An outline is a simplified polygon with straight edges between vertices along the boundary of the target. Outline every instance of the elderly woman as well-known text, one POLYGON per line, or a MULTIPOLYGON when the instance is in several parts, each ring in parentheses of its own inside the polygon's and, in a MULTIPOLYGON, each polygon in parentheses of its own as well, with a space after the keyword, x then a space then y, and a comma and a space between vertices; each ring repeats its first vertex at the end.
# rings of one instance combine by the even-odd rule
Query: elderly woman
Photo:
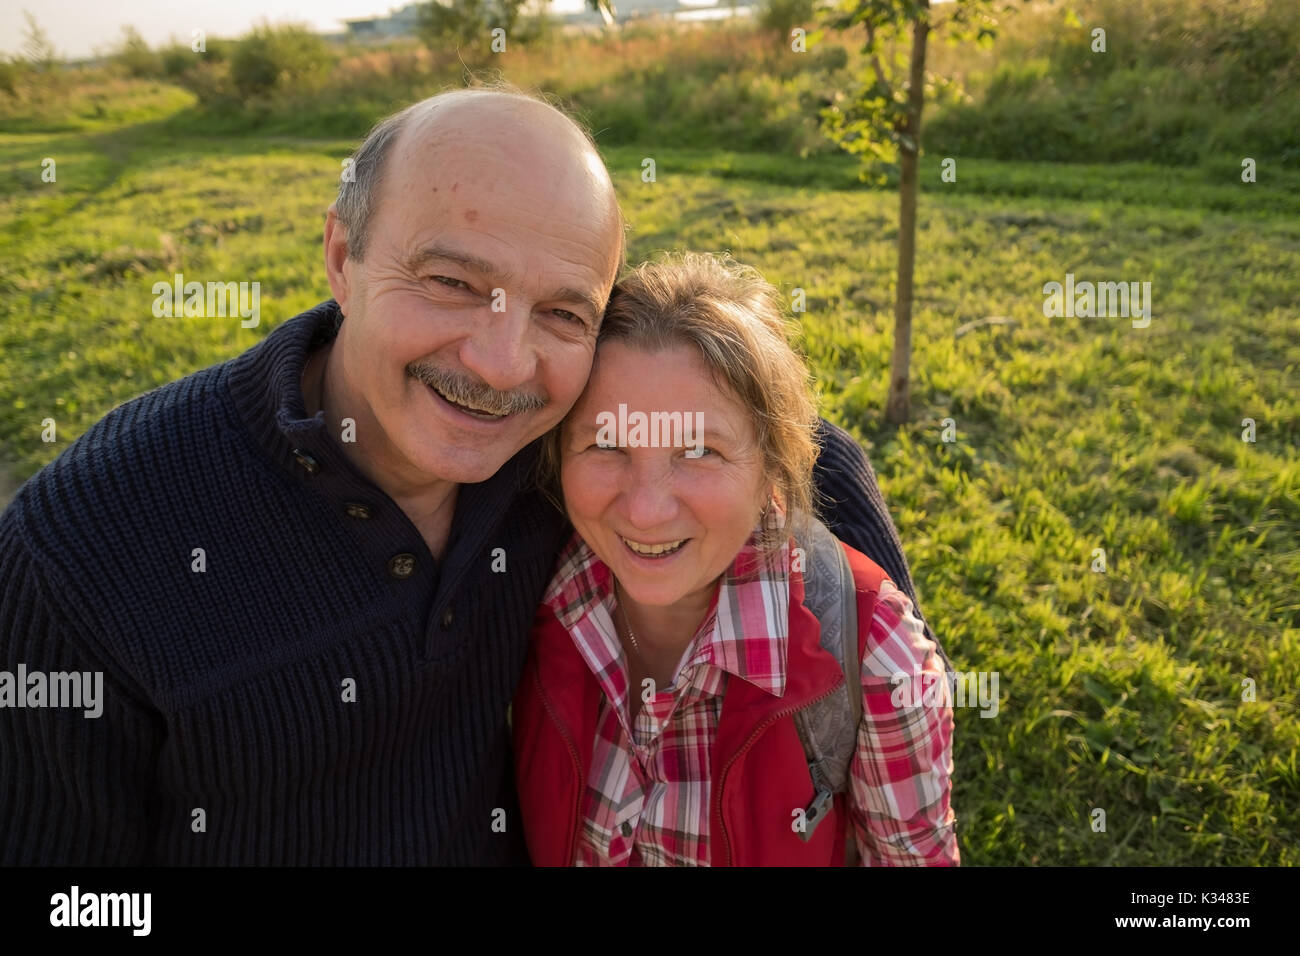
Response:
POLYGON ((547 472, 575 529, 538 612, 525 673, 513 704, 516 768, 527 843, 535 865, 881 865, 958 864, 950 793, 952 714, 947 695, 896 695, 899 675, 934 686, 947 672, 905 594, 868 558, 833 539, 811 516, 816 414, 807 369, 789 342, 776 290, 754 271, 714 256, 688 255, 639 268, 615 287, 604 318, 590 380, 578 404, 547 441, 547 472), (821 645, 827 622, 805 604, 814 531, 847 558, 843 592, 853 627, 842 659, 821 645), (809 749, 810 727, 825 728, 838 691, 845 704, 842 791, 832 794, 809 749))

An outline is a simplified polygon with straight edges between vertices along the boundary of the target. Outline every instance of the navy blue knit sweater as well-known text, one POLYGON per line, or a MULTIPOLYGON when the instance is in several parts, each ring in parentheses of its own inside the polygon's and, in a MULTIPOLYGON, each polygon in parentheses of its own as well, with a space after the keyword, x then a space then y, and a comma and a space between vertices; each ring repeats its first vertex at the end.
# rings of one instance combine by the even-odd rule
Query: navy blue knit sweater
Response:
MULTIPOLYGON (((352 468, 320 418, 307 417, 299 385, 305 356, 334 333, 339 316, 332 300, 285 323, 243 355, 141 396, 111 412, 23 486, 0 520, 0 674, 103 672, 102 715, 88 718, 82 708, 0 707, 0 864, 492 864, 525 862, 510 765, 506 710, 522 667, 531 622, 567 527, 530 484, 536 446, 524 450, 489 481, 461 488, 445 559, 439 563, 395 503, 352 468), (492 570, 496 548, 504 549, 506 572, 492 570)), ((826 424, 817 475, 820 492, 836 503, 827 516, 833 531, 879 563, 911 594, 901 548, 864 455, 845 433, 826 424)))

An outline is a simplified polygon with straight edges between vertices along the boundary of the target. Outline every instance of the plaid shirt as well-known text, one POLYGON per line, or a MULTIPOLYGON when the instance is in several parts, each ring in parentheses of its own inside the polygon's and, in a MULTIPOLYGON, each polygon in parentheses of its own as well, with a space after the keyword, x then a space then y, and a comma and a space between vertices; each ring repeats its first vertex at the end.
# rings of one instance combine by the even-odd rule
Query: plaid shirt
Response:
MULTIPOLYGON (((766 560, 759 557, 752 536, 726 574, 669 687, 658 690, 631 721, 626 660, 613 622, 615 603, 610 570, 575 533, 564 550, 544 600, 567 630, 603 691, 575 862, 576 866, 709 865, 710 756, 728 682, 739 678, 778 698, 785 692, 789 610, 790 542, 766 560), (741 568, 758 570, 741 576, 741 568)), ((894 707, 890 677, 898 673, 943 675, 943 666, 905 594, 886 579, 879 593, 862 664, 863 712, 851 774, 850 816, 861 865, 928 865, 960 863, 950 803, 952 708, 928 706, 894 707)))

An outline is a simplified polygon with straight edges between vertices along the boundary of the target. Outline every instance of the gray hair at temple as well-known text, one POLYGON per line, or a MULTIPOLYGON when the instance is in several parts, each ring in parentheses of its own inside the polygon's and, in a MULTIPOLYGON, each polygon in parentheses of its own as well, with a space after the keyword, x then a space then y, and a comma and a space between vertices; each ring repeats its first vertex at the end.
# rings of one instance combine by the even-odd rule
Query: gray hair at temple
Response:
MULTIPOLYGON (((569 113, 541 95, 503 82, 460 89, 445 90, 389 116, 375 125, 352 156, 351 176, 342 178, 335 206, 339 222, 345 227, 348 256, 357 261, 363 260, 369 236, 369 227, 376 208, 389 152, 408 122, 417 114, 429 110, 446 99, 473 96, 505 97, 543 105, 562 117, 581 137, 598 157, 599 152, 589 130, 569 113)), ((626 255, 626 223, 619 208, 619 232, 618 271, 622 271, 626 255)))

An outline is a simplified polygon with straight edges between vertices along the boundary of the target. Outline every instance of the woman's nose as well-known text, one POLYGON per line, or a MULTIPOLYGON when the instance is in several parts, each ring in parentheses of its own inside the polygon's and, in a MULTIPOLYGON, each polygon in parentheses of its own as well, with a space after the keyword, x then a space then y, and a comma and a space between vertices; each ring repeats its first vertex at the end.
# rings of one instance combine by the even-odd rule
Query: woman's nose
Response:
POLYGON ((624 490, 628 522, 636 529, 653 530, 669 522, 676 516, 678 509, 677 497, 673 487, 671 468, 666 462, 655 460, 634 461, 628 473, 629 484, 624 490))

